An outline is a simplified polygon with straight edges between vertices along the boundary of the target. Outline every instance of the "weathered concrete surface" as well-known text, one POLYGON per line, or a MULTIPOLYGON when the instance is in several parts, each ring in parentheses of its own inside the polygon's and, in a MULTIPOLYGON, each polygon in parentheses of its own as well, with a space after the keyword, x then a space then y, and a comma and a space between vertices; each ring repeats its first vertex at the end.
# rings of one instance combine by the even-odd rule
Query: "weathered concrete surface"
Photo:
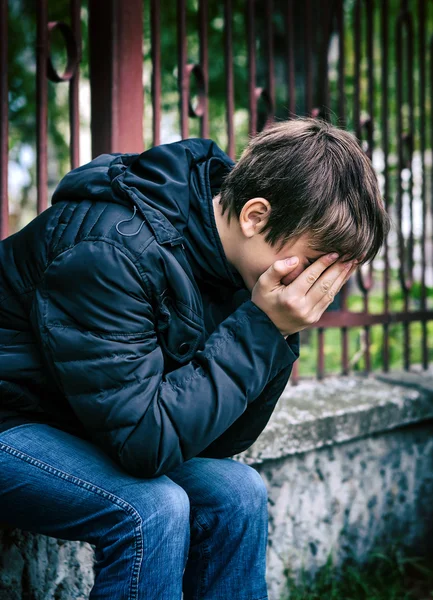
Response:
POLYGON ((88 544, 80 542, 68 542, 45 536, 40 536, 14 529, 3 529, 0 536, 0 600, 87 600, 94 580, 93 567, 93 548, 88 544))
POLYGON ((421 390, 427 393, 433 394, 433 368, 427 371, 416 370, 418 371, 402 372, 394 372, 376 375, 376 378, 381 381, 391 384, 395 384, 421 390))
POLYGON ((398 543, 406 546, 417 554, 433 549, 433 370, 428 372, 394 373, 372 377, 327 378, 322 384, 312 381, 286 388, 264 432, 252 447, 235 458, 252 466, 260 472, 268 488, 269 504, 269 537, 267 561, 267 575, 270 600, 286 599, 285 582, 287 571, 295 575, 303 568, 312 573, 325 564, 331 553, 336 564, 341 564, 349 554, 362 560, 376 544, 398 543))
MULTIPOLYGON (((287 387, 264 432, 252 447, 234 458, 252 466, 260 472, 268 488, 269 504, 269 536, 267 570, 270 600, 285 599, 285 582, 287 569, 296 574, 302 566, 312 572, 325 563, 331 551, 337 564, 350 553, 362 560, 376 542, 400 540, 420 552, 433 542, 433 371, 426 373, 396 373, 375 377, 328 378, 323 382, 306 382, 287 387)), ((93 583, 93 550, 90 545, 78 542, 67 542, 14 530, 0 531, 0 600, 85 600, 93 583)))
POLYGON ((295 386, 288 385, 281 398, 265 429, 257 441, 246 451, 236 456, 241 462, 254 465, 269 459, 275 459, 362 437, 409 424, 433 418, 433 371, 424 374, 418 373, 406 374, 392 373, 386 383, 377 377, 330 377, 321 383, 314 381, 304 381, 295 386), (404 385, 397 385, 400 376, 404 385))
POLYGON ((270 600, 284 598, 286 570, 296 575, 302 567, 311 573, 325 564, 331 552, 336 564, 340 564, 350 553, 361 561, 377 543, 407 545, 416 555, 433 549, 433 421, 419 425, 401 428, 386 433, 275 460, 256 465, 268 488, 269 506, 269 535, 267 561, 267 577, 270 600))

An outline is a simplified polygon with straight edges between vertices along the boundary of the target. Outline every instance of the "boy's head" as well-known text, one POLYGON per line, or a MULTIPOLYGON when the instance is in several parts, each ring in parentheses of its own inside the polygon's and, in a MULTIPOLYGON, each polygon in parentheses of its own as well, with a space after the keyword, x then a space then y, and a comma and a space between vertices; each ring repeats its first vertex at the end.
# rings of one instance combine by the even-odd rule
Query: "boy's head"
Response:
POLYGON ((346 260, 357 260, 363 263, 371 261, 379 251, 389 230, 390 222, 380 195, 377 179, 370 161, 353 135, 324 121, 310 118, 299 118, 287 121, 275 123, 252 138, 235 166, 226 177, 215 200, 215 208, 219 208, 218 223, 228 260, 238 269, 248 287, 252 289, 259 276, 276 260, 294 255, 299 257, 299 265, 283 283, 288 284, 313 260, 326 253, 336 252, 346 260))

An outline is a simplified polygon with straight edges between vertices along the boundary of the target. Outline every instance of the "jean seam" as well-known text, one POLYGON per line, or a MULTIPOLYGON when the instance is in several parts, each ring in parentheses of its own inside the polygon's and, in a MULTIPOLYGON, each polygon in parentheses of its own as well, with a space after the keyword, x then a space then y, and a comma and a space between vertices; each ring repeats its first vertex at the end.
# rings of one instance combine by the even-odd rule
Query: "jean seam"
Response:
POLYGON ((73 484, 105 498, 121 507, 124 511, 132 516, 136 524, 134 531, 135 542, 134 549, 135 558, 133 567, 129 595, 128 593, 129 600, 138 600, 138 591, 139 579, 143 557, 143 553, 144 545, 142 531, 142 519, 137 510, 131 504, 108 491, 82 479, 68 473, 62 471, 26 454, 10 445, 0 442, 0 451, 4 451, 41 469, 68 481, 73 484))
MULTIPOLYGON (((205 520, 204 521, 198 511, 191 509, 191 514, 193 519, 203 532, 211 533, 211 528, 205 520)), ((200 576, 199 589, 197 595, 193 600, 201 600, 205 593, 205 587, 206 581, 205 579, 206 569, 204 569, 201 578, 200 576)), ((200 544, 201 548, 200 548, 204 562, 210 563, 210 554, 209 549, 204 539, 200 544)), ((253 600, 268 600, 269 596, 265 594, 264 596, 253 600)))
MULTIPOLYGON (((200 551, 202 555, 203 562, 207 563, 206 564, 202 571, 200 578, 198 591, 197 600, 200 600, 203 596, 205 591, 206 579, 206 575, 207 567, 210 561, 210 555, 209 548, 205 540, 203 540, 200 545, 200 551)), ((195 521, 202 530, 204 532, 209 533, 211 529, 208 524, 199 517, 198 511, 191 510, 195 521)))
POLYGON ((210 561, 210 554, 208 545, 202 541, 201 552, 202 552, 203 560, 206 564, 202 570, 202 574, 201 574, 197 599, 198 600, 203 597, 204 593, 205 593, 207 569, 210 561))

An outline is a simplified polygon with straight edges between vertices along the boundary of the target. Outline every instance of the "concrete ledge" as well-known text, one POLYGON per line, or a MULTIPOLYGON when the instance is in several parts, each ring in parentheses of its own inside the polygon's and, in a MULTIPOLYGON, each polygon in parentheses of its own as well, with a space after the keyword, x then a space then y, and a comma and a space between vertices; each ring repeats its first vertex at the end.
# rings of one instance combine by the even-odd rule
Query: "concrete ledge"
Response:
POLYGON ((268 492, 269 532, 267 554, 267 578, 270 600, 288 600, 286 576, 288 572, 297 577, 303 568, 311 575, 326 564, 330 555, 335 565, 340 566, 348 559, 361 562, 380 546, 386 554, 390 544, 415 556, 433 556, 433 421, 429 420, 339 444, 325 446, 316 450, 267 461, 254 467, 264 479, 268 492))
POLYGON ((407 372, 403 371, 379 374, 375 375, 377 379, 384 382, 417 389, 428 394, 433 394, 433 368, 426 371, 422 371, 419 369, 407 372))
POLYGON ((93 567, 94 559, 94 547, 84 542, 72 542, 35 534, 3 526, 0 532, 0 600, 86 600, 93 585, 94 577, 93 567))
POLYGON ((433 419, 433 370, 423 372, 400 372, 370 376, 330 377, 321 382, 315 381, 302 381, 296 386, 288 384, 266 428, 256 442, 246 452, 236 455, 236 459, 251 465, 261 463, 266 460, 281 458, 327 446, 360 438, 406 425, 423 421, 433 419))
POLYGON ((287 600, 286 573, 296 576, 304 569, 312 575, 332 557, 335 565, 341 565, 348 557, 362 562, 377 545, 384 547, 395 544, 416 555, 430 554, 433 550, 433 514, 431 510, 433 498, 433 372, 412 371, 370 376, 331 377, 321 381, 303 381, 297 386, 287 386, 265 430, 252 447, 233 458, 253 466, 264 479, 268 492, 269 524, 267 556, 267 578, 270 600, 287 600))

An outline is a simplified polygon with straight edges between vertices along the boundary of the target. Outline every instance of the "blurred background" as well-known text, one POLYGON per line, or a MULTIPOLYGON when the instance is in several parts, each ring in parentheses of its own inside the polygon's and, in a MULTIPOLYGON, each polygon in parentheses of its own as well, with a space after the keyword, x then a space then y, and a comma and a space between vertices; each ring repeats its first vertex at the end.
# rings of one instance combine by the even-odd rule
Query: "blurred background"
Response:
POLYGON ((433 355, 432 149, 433 143, 432 99, 433 95, 433 3, 423 0, 225 0, 180 0, 160 3, 153 0, 104 1, 91 0, 11 0, 1 3, 1 144, 2 236, 15 233, 48 205, 55 186, 71 168, 85 163, 101 152, 140 152, 153 145, 198 136, 211 138, 236 160, 250 137, 274 120, 285 120, 294 115, 320 116, 355 133, 373 163, 393 225, 385 247, 375 261, 353 277, 316 326, 301 333, 301 353, 291 381, 340 373, 427 369, 433 355))

